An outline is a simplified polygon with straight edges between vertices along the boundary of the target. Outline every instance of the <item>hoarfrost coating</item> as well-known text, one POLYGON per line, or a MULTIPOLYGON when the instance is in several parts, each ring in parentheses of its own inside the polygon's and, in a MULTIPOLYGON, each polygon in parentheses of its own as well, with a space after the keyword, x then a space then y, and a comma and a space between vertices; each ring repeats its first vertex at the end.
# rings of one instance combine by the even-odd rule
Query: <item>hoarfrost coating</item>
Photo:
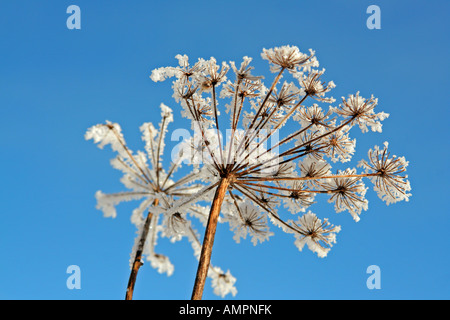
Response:
POLYGON ((358 92, 349 94, 338 103, 330 94, 337 86, 332 80, 325 80, 325 68, 320 69, 316 52, 310 48, 306 54, 295 46, 288 45, 263 50, 261 58, 268 61, 273 77, 267 84, 265 77, 256 74, 250 57, 244 56, 241 62, 218 62, 215 58, 191 60, 187 55, 176 55, 177 66, 155 68, 149 77, 155 82, 172 79, 172 97, 179 106, 180 115, 190 121, 190 127, 182 129, 195 134, 184 137, 176 152, 172 152, 172 164, 166 172, 163 167, 164 138, 168 131, 167 126, 173 119, 172 109, 161 104, 161 122, 158 130, 150 123, 144 123, 141 127, 146 152, 133 152, 127 148, 119 124, 109 122, 91 127, 86 134, 86 139, 91 139, 101 147, 109 144, 119 155, 111 162, 114 167, 124 172, 123 183, 130 190, 111 195, 97 192, 98 207, 108 217, 116 216, 115 206, 121 201, 142 200, 141 205, 132 212, 132 222, 142 229, 145 211, 151 211, 154 215, 145 252, 158 272, 173 273, 173 268, 166 257, 153 252, 157 236, 168 237, 174 242, 187 237, 199 262, 192 298, 201 298, 206 274, 211 277, 215 293, 221 296, 236 293, 234 277, 209 264, 217 223, 228 223, 236 242, 250 238, 254 245, 268 240, 274 235, 273 226, 293 236, 294 244, 301 252, 305 247, 323 258, 329 254, 342 227, 332 225, 328 217, 321 219, 309 209, 317 202, 324 200, 333 204, 335 212, 348 212, 353 221, 359 221, 369 206, 366 194, 369 189, 365 182, 371 183, 379 198, 388 204, 409 200, 411 187, 405 173, 408 163, 404 157, 391 156, 386 142, 383 149, 376 146, 368 152, 368 160, 360 160, 358 166, 363 172, 353 167, 333 169, 333 165, 351 163, 356 150, 356 140, 351 137, 351 130, 357 125, 363 133, 372 132, 381 133, 383 124, 390 114, 378 110, 378 99, 371 95, 367 99, 358 92), (205 228, 205 241, 202 241, 190 218, 197 218, 205 228), (174 178, 175 170, 182 165, 188 165, 191 171, 184 177, 174 178), (211 206, 204 205, 207 200, 211 206))

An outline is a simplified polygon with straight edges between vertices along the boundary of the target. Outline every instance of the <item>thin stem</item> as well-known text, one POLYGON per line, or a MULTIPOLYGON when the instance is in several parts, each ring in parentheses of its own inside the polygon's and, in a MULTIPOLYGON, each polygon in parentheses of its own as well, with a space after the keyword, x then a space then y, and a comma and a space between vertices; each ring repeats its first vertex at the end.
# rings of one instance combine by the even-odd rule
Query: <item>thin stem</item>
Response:
POLYGON ((233 127, 236 121, 235 122, 236 116, 237 100, 239 88, 242 81, 242 79, 238 78, 237 78, 235 86, 234 98, 233 99, 234 103, 233 108, 233 118, 231 126, 232 124, 232 129, 236 129, 233 127))
POLYGON ((360 174, 338 175, 323 176, 317 177, 266 177, 250 178, 252 177, 240 179, 236 180, 239 182, 258 181, 295 181, 314 180, 323 179, 344 178, 357 178, 366 177, 377 176, 381 174, 379 173, 370 173, 366 174, 360 174))
MULTIPOLYGON (((236 132, 237 126, 238 118, 237 116, 235 121, 235 114, 233 116, 233 120, 231 136, 230 138, 228 152, 226 167, 228 169, 232 167, 231 159, 234 143, 234 137, 236 132)), ((240 100, 241 100, 239 110, 239 115, 243 106, 244 98, 244 96, 242 96, 240 100)), ((236 107, 234 111, 235 112, 236 112, 236 107)), ((235 103, 237 104, 237 100, 235 103)))
MULTIPOLYGON (((145 243, 148 235, 149 229, 153 215, 151 212, 148 212, 147 218, 146 218, 141 235, 133 264, 131 270, 126 292, 125 300, 132 300, 135 285, 139 268, 143 265, 142 261, 141 261, 145 243)), ((159 201, 158 199, 155 199, 153 203, 154 206, 157 206, 159 201)))
MULTIPOLYGON (((238 183, 243 186, 244 186, 249 189, 255 191, 259 191, 258 189, 250 187, 250 186, 254 186, 262 188, 279 190, 282 191, 287 191, 291 192, 293 191, 307 193, 321 193, 325 194, 334 193, 338 191, 336 190, 314 190, 304 189, 286 188, 276 186, 260 184, 246 182, 244 183, 238 183)), ((278 193, 272 193, 268 191, 263 191, 266 193, 270 195, 272 195, 284 197, 291 197, 289 196, 278 193)))
POLYGON ((164 135, 166 117, 163 117, 162 124, 160 129, 159 138, 157 149, 156 162, 156 177, 157 181, 156 183, 158 187, 160 186, 159 181, 160 163, 159 165, 160 159, 160 152, 162 139, 164 135))
POLYGON ((221 179, 218 186, 212 203, 210 212, 204 237, 195 281, 192 296, 192 300, 201 300, 209 267, 217 224, 222 204, 226 194, 227 189, 230 183, 230 179, 225 177, 221 179))
POLYGON ((223 167, 224 165, 224 160, 221 142, 220 132, 219 125, 217 109, 216 94, 215 88, 215 84, 213 84, 212 89, 213 104, 214 110, 214 114, 216 126, 218 142, 219 143, 220 157, 222 165, 223 167))

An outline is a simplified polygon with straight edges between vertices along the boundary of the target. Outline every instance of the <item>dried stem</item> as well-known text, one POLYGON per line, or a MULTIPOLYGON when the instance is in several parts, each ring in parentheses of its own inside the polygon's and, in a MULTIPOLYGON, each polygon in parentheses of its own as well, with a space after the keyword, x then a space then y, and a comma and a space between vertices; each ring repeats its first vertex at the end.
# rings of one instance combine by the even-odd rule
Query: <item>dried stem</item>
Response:
POLYGON ((208 271, 210 264, 212 249, 218 220, 222 204, 226 194, 226 192, 230 183, 230 179, 224 176, 221 180, 217 188, 211 207, 204 238, 195 281, 192 296, 192 300, 201 300, 208 271))
POLYGON ((213 83, 212 90, 212 96, 213 100, 214 114, 216 126, 218 140, 220 153, 220 160, 223 166, 224 160, 222 148, 221 142, 219 125, 217 109, 216 93, 215 89, 216 85, 214 84, 213 83))
POLYGON ((270 182, 277 181, 296 181, 315 180, 322 179, 345 178, 357 178, 368 177, 379 176, 382 174, 380 173, 367 173, 365 174, 338 174, 326 176, 310 177, 272 177, 244 178, 238 180, 239 182, 243 182, 245 183, 249 181, 272 181, 270 182))
MULTIPOLYGON (((131 270, 126 292, 125 300, 132 300, 133 295, 134 291, 134 287, 136 282, 137 276, 139 269, 144 263, 141 261, 145 243, 147 238, 152 218, 153 218, 153 213, 149 212, 145 221, 139 242, 138 249, 137 247, 135 258, 131 270)), ((153 203, 154 207, 158 205, 158 199, 155 199, 153 203)))

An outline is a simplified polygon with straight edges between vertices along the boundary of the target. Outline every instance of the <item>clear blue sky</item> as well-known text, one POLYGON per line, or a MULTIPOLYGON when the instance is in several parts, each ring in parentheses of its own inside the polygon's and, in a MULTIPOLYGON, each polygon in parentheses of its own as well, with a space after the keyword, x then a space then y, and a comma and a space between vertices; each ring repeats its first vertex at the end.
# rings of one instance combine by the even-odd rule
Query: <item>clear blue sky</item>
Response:
MULTIPOLYGON (((363 96, 374 95, 379 98, 379 109, 390 114, 382 134, 356 134, 358 151, 352 164, 366 155, 367 149, 388 139, 392 151, 410 160, 409 173, 413 196, 409 202, 386 206, 372 192, 368 192, 369 209, 356 224, 347 212, 336 214, 328 204, 319 204, 310 209, 343 227, 328 258, 320 259, 309 251, 297 252, 292 236, 276 231, 272 240, 254 247, 249 240, 236 245, 226 225, 218 229, 212 261, 237 277, 238 299, 450 299, 448 172, 450 139, 448 94, 449 80, 449 1, 330 0, 324 1, 88 1, 84 0, 32 1, 17 0, 0 2, 0 145, 2 166, 0 216, 0 299, 123 299, 129 272, 129 255, 136 231, 128 220, 134 204, 120 205, 117 219, 105 219, 95 207, 94 191, 114 192, 123 190, 119 173, 108 165, 113 153, 108 149, 100 150, 82 137, 89 126, 108 120, 120 123, 133 150, 142 149, 138 126, 147 121, 159 122, 154 116, 161 101, 177 110, 168 84, 155 84, 148 78, 153 68, 174 64, 176 53, 186 53, 193 58, 214 56, 219 61, 239 60, 245 55, 254 57, 256 72, 270 78, 267 64, 260 59, 261 49, 288 44, 315 49, 322 67, 327 69, 326 78, 338 84, 332 94, 337 98, 360 90, 363 96), (68 30, 66 9, 71 3, 81 7, 81 30, 68 30), (367 7, 372 4, 381 7, 381 31, 366 28, 367 7), (81 269, 81 290, 69 290, 66 286, 68 265, 78 265, 81 269), (368 290, 366 268, 377 264, 381 270, 381 290, 368 290)), ((159 250, 170 257, 176 268, 171 278, 159 274, 146 263, 140 271, 135 292, 135 299, 189 299, 197 265, 187 241, 172 244, 160 239, 159 250)), ((215 299, 208 281, 203 298, 215 299)), ((175 121, 184 127, 187 123, 177 115, 175 121)))

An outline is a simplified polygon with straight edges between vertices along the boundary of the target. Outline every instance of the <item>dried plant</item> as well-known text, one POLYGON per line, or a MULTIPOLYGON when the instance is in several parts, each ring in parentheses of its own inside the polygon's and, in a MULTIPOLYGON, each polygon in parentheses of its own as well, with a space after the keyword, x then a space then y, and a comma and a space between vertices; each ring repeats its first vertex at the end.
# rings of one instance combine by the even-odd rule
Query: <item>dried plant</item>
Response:
MULTIPOLYGON (((235 234, 236 242, 250 234, 254 244, 264 241, 272 235, 267 224, 268 220, 288 233, 293 233, 300 251, 305 244, 321 257, 325 257, 335 240, 336 233, 340 231, 340 227, 333 227, 326 218, 323 223, 310 211, 295 221, 281 218, 281 204, 293 214, 304 212, 315 200, 317 194, 325 194, 334 205, 336 212, 348 211, 355 221, 359 221, 361 212, 369 207, 363 178, 371 179, 380 198, 389 203, 409 199, 410 185, 404 172, 408 164, 403 158, 390 157, 385 148, 381 150, 377 147, 369 152, 369 162, 359 162, 366 172, 357 173, 356 169, 350 168, 333 173, 327 160, 349 162, 355 150, 355 141, 349 137, 350 130, 357 124, 364 133, 368 131, 381 132, 382 122, 389 114, 374 111, 378 101, 373 97, 364 100, 358 93, 342 99, 342 103, 333 107, 335 99, 327 95, 336 85, 331 81, 327 83, 322 80, 325 71, 317 69, 319 64, 314 51, 310 50, 307 55, 294 46, 283 46, 268 50, 264 49, 261 56, 270 63, 270 70, 276 74, 269 88, 264 85, 261 76, 252 75, 251 58, 245 56, 239 69, 234 62, 218 64, 214 58, 208 60, 200 59, 191 67, 186 55, 178 55, 179 66, 154 69, 150 77, 155 81, 162 81, 173 76, 173 97, 181 104, 183 116, 192 121, 192 127, 197 134, 183 145, 184 159, 198 167, 207 186, 215 188, 202 248, 192 299, 201 299, 210 259, 218 219, 221 212, 235 234), (280 133, 289 119, 294 121, 293 132, 280 133), (224 110, 229 114, 229 126, 224 126, 219 117, 224 110), (285 74, 290 74, 294 82, 280 81, 285 74), (227 80, 227 76, 230 69, 234 72, 234 81, 227 80), (228 134, 223 135, 223 127, 229 128, 228 134), (311 106, 306 105, 309 100, 315 101, 311 106), (205 115, 201 110, 212 110, 205 115), (326 105, 321 108, 318 103, 326 105)), ((176 208, 197 200, 193 197, 174 206, 176 208)))
MULTIPOLYGON (((325 257, 335 242, 341 226, 332 226, 326 217, 323 221, 307 209, 322 195, 335 205, 335 212, 348 211, 356 222, 363 211, 368 209, 364 179, 369 179, 380 198, 388 204, 409 199, 411 189, 405 173, 408 164, 403 157, 390 156, 386 142, 383 149, 377 147, 369 151, 369 161, 359 161, 363 173, 351 168, 333 170, 329 161, 345 163, 350 161, 355 151, 355 140, 350 138, 350 131, 356 124, 364 133, 370 131, 381 132, 383 120, 389 117, 387 113, 375 111, 378 101, 373 96, 366 100, 358 92, 343 98, 340 104, 334 105, 335 99, 328 94, 336 84, 323 81, 324 69, 318 70, 319 64, 313 49, 307 55, 294 46, 284 46, 262 51, 261 57, 269 62, 274 78, 269 87, 264 85, 262 76, 253 76, 252 58, 244 57, 239 69, 234 62, 218 64, 214 58, 200 59, 192 66, 186 55, 177 55, 178 66, 158 68, 152 71, 151 78, 155 82, 173 78, 173 98, 181 105, 181 115, 190 120, 193 134, 178 145, 180 152, 173 161, 177 164, 186 163, 192 165, 198 191, 171 197, 174 201, 165 207, 157 206, 161 215, 171 217, 178 213, 185 214, 207 199, 212 202, 207 212, 199 216, 204 219, 206 229, 202 243, 192 297, 197 300, 202 298, 206 276, 211 275, 216 293, 223 295, 229 293, 236 294, 235 280, 231 275, 209 265, 218 221, 228 223, 237 242, 249 236, 255 245, 272 237, 268 222, 295 236, 294 243, 301 252, 305 245, 320 257, 325 257), (285 217, 286 213, 296 215, 303 213, 296 221, 285 217), (233 80, 228 79, 230 70, 234 73, 233 80), (281 81, 284 76, 290 76, 290 81, 281 81), (228 112, 228 120, 221 115, 228 112), (213 276, 211 270, 218 270, 213 276)), ((184 233, 184 229, 173 228, 173 236, 184 233)), ((155 171, 150 180, 158 179, 155 171)))

